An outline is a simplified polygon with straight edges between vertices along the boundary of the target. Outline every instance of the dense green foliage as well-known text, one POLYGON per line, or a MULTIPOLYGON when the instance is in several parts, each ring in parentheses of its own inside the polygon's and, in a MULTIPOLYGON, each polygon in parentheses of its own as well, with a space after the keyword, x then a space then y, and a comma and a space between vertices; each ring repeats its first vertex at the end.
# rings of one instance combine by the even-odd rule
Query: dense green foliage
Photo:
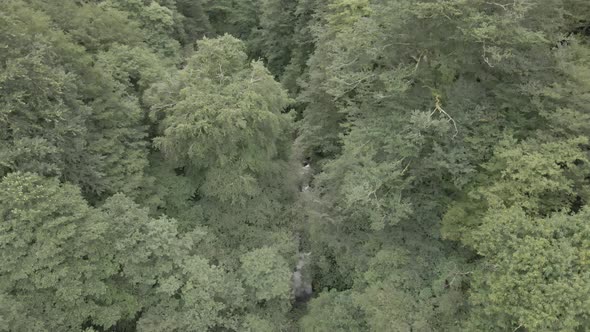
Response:
POLYGON ((0 331, 488 331, 590 331, 590 2, 584 0, 126 0, 0 0, 0 331))

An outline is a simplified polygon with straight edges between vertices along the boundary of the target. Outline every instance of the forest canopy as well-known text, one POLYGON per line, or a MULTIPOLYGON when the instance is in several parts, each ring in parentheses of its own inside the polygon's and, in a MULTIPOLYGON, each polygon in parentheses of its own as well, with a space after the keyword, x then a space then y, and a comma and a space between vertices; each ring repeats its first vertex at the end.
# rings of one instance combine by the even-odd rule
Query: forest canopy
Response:
POLYGON ((0 331, 27 332, 343 331, 564 331, 590 331, 590 4, 588 0, 4 0, 0 2, 0 331))

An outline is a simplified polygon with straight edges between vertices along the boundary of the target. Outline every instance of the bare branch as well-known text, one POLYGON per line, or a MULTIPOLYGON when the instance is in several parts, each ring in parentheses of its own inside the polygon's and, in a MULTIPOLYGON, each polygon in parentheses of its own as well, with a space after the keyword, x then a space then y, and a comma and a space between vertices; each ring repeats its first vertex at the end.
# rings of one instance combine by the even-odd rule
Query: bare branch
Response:
POLYGON ((440 97, 436 96, 435 108, 431 114, 430 115, 431 117, 434 113, 438 112, 446 116, 453 125, 455 130, 455 133, 452 138, 454 139, 458 134, 458 128, 454 119, 443 109, 441 104, 440 97))
POLYGON ((507 6, 509 5, 505 5, 494 2, 485 2, 486 4, 493 5, 500 7, 504 10, 506 11, 508 10, 507 6))
POLYGON ((160 111, 167 108, 172 107, 176 105, 176 103, 169 103, 169 104, 154 106, 153 105, 152 110, 156 111, 160 111))
POLYGON ((482 48, 483 53, 482 56, 484 61, 489 67, 493 68, 494 66, 489 62, 489 58, 487 57, 487 53, 486 44, 484 40, 483 45, 483 50, 482 48))
POLYGON ((453 276, 452 280, 448 283, 449 287, 453 284, 457 277, 458 276, 467 276, 465 275, 473 274, 473 271, 468 271, 470 272, 463 272, 465 273, 460 272, 456 272, 453 276))
POLYGON ((220 80, 220 85, 223 81, 223 80, 225 77, 221 64, 219 64, 219 72, 220 72, 218 76, 220 80))
POLYGON ((360 57, 357 57, 351 61, 347 63, 345 63, 341 65, 334 68, 334 70, 339 70, 343 68, 347 67, 353 64, 360 59, 358 58, 360 57))
POLYGON ((417 58, 413 56, 411 56, 416 62, 415 68, 414 68, 413 72, 415 73, 417 71, 423 57, 423 54, 419 54, 419 56, 417 58))
POLYGON ((411 160, 402 171, 401 174, 402 175, 406 174, 405 173, 408 169, 411 164, 411 160))
POLYGON ((347 85, 349 86, 353 86, 353 90, 355 88, 361 83, 366 80, 376 75, 372 74, 368 76, 360 79, 355 82, 348 82, 343 80, 342 82, 347 85))
POLYGON ((254 75, 254 71, 253 73, 252 71, 251 76, 249 83, 252 84, 258 82, 262 80, 261 78, 256 78, 255 80, 254 75))

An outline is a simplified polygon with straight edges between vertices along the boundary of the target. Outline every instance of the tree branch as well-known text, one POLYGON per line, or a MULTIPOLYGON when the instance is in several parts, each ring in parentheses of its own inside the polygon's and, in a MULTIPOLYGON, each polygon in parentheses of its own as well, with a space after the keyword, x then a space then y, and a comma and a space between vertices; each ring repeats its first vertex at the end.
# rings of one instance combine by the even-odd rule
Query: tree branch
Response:
POLYGON ((430 115, 431 117, 434 113, 439 112, 447 117, 453 125, 455 130, 455 133, 452 138, 454 139, 458 134, 458 128, 454 119, 443 109, 442 108, 440 98, 439 96, 436 96, 435 108, 431 114, 430 115))

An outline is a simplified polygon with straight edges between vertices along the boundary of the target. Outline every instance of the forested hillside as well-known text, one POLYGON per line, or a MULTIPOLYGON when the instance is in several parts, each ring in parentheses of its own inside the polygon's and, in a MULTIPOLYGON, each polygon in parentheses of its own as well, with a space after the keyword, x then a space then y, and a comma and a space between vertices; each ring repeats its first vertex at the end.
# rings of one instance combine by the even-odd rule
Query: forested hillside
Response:
POLYGON ((0 331, 21 332, 301 331, 308 332, 357 331, 425 332, 430 331, 590 331, 590 0, 0 0, 0 331))

